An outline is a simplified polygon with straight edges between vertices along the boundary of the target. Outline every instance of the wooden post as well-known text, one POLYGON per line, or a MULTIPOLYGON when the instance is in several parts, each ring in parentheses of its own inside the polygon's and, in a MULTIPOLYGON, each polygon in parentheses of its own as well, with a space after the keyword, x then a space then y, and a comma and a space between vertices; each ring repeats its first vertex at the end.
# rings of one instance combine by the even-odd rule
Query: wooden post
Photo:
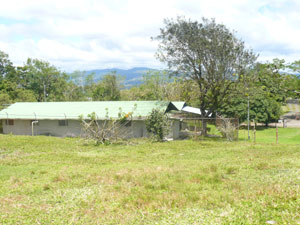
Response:
POLYGON ((254 125, 253 128, 253 134, 254 144, 256 144, 256 132, 255 121, 253 120, 254 125))
POLYGON ((278 144, 278 127, 276 122, 276 144, 278 144))
POLYGON ((234 122, 237 122, 237 142, 239 139, 239 119, 235 119, 236 121, 234 122))

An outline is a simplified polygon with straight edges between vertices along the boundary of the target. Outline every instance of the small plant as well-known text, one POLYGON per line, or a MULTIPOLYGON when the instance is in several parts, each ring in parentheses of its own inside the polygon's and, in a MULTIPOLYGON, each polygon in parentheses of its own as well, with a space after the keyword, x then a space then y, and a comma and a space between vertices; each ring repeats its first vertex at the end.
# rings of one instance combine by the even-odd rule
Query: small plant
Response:
POLYGON ((236 170, 236 168, 232 167, 228 167, 226 170, 226 174, 235 174, 236 170))
POLYGON ((151 138, 152 138, 156 141, 163 141, 169 130, 169 121, 167 115, 163 114, 165 113, 157 109, 153 109, 151 113, 148 117, 145 122, 146 124, 146 128, 149 133, 151 138))
POLYGON ((50 190, 51 188, 52 187, 48 184, 46 184, 43 186, 43 190, 46 191, 50 190))
POLYGON ((219 123, 217 125, 217 129, 221 132, 222 136, 226 138, 229 141, 233 141, 237 139, 238 130, 238 126, 233 123, 232 122, 230 118, 226 118, 222 116, 218 116, 219 123))

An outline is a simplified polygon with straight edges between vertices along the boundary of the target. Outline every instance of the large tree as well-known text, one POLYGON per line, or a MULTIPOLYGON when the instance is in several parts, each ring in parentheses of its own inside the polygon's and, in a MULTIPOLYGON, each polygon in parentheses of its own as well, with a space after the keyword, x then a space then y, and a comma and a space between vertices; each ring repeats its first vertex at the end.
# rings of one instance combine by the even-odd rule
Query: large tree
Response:
POLYGON ((282 114, 281 105, 285 103, 286 99, 291 97, 293 98, 297 95, 295 91, 299 82, 299 78, 291 72, 296 72, 296 62, 287 65, 284 60, 275 59, 271 62, 261 63, 257 63, 251 72, 251 76, 243 76, 236 88, 228 97, 224 102, 219 112, 220 112, 224 115, 231 117, 239 117, 241 123, 247 119, 247 111, 248 109, 247 98, 249 98, 250 106, 249 104, 250 112, 250 121, 254 120, 255 122, 264 123, 267 125, 278 120, 282 114))
POLYGON ((26 64, 22 67, 18 67, 18 74, 20 78, 20 85, 27 89, 32 90, 36 95, 38 101, 60 101, 64 100, 64 95, 65 87, 67 86, 67 82, 68 76, 46 61, 35 59, 28 58, 26 64))
POLYGON ((203 18, 201 22, 189 20, 179 16, 176 20, 170 19, 165 20, 165 27, 160 30, 160 34, 154 39, 159 41, 159 49, 156 56, 163 62, 167 63, 170 70, 177 74, 184 76, 187 80, 193 80, 197 85, 199 89, 199 106, 203 117, 207 117, 212 113, 216 113, 220 105, 230 92, 234 85, 238 82, 241 75, 245 74, 248 69, 252 67, 257 57, 252 51, 245 48, 244 42, 235 37, 234 33, 221 24, 217 24, 213 18, 211 20, 203 18))
MULTIPOLYGON (((293 91, 292 91, 294 95, 294 96, 291 97, 295 97, 299 98, 300 96, 300 60, 296 61, 295 61, 289 65, 288 64, 288 68, 292 71, 293 74, 294 72, 294 78, 295 78, 293 83, 292 85, 293 91)), ((291 90, 290 93, 291 95, 291 90)))
POLYGON ((0 81, 4 79, 8 79, 13 80, 11 79, 15 77, 15 69, 12 62, 9 59, 9 55, 4 52, 0 50, 0 81))
POLYGON ((92 84, 91 86, 92 92, 92 96, 93 100, 101 100, 112 101, 116 101, 120 100, 121 96, 120 94, 120 90, 123 86, 123 78, 115 73, 114 71, 113 73, 104 75, 101 80, 96 84, 92 84))

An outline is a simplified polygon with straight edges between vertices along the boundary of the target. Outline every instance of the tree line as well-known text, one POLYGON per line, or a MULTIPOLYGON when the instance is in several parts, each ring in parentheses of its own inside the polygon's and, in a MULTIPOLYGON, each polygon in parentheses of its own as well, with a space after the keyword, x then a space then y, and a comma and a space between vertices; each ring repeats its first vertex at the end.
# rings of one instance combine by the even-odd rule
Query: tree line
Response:
POLYGON ((28 58, 23 66, 14 66, 10 60, 8 55, 0 50, 0 108, 8 104, 15 102, 27 102, 64 101, 76 101, 99 100, 120 100, 120 90, 122 89, 121 80, 115 73, 105 75, 100 82, 94 82, 93 74, 87 75, 82 71, 76 71, 70 74, 62 71, 48 62, 43 60, 28 58))
POLYGON ((87 101, 92 100, 96 101, 139 100, 154 100, 185 101, 190 105, 200 108, 202 115, 206 118, 211 112, 214 116, 218 114, 228 117, 238 117, 242 122, 247 119, 248 100, 250 111, 250 119, 265 124, 278 120, 281 114, 281 106, 289 97, 296 98, 299 94, 295 92, 300 90, 300 80, 297 75, 300 71, 300 60, 292 63, 287 63, 283 60, 275 59, 271 62, 257 62, 257 56, 251 49, 246 48, 244 42, 236 37, 235 33, 222 24, 217 24, 214 19, 209 20, 204 18, 199 22, 179 17, 175 19, 165 19, 165 25, 158 36, 153 38, 159 42, 159 47, 157 53, 157 58, 168 65, 168 71, 150 71, 143 76, 141 84, 125 89, 124 82, 125 78, 115 73, 105 74, 100 81, 94 82, 94 74, 86 75, 85 71, 75 71, 69 74, 60 70, 46 61, 28 58, 22 66, 14 66, 6 53, 0 51, 0 109, 14 102, 39 101, 87 101))
POLYGON ((247 48, 242 40, 236 37, 235 32, 228 29, 225 25, 216 23, 215 19, 209 19, 203 18, 200 22, 191 20, 184 17, 178 17, 175 19, 168 19, 164 20, 165 26, 160 30, 160 34, 153 38, 159 42, 159 47, 157 53, 157 58, 168 65, 170 71, 174 71, 173 74, 182 74, 185 79, 193 82, 197 90, 197 94, 196 101, 203 117, 207 117, 212 113, 215 117, 217 114, 229 117, 237 117, 242 121, 246 120, 247 114, 248 100, 250 111, 250 119, 265 124, 278 120, 281 114, 281 106, 288 97, 295 97, 295 91, 299 90, 299 79, 295 73, 300 72, 300 61, 296 61, 292 63, 287 63, 283 60, 275 59, 271 62, 263 63, 257 61, 258 55, 254 53, 251 49, 247 48))

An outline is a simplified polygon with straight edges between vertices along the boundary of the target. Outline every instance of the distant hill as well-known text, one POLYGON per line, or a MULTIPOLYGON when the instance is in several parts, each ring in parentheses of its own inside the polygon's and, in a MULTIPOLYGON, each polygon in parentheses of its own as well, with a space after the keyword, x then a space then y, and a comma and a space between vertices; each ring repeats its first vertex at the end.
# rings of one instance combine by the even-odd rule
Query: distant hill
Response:
POLYGON ((112 72, 116 72, 116 74, 120 75, 125 77, 125 86, 128 87, 136 85, 141 84, 142 80, 142 76, 148 72, 149 71, 158 71, 155 69, 144 67, 134 67, 136 68, 129 69, 127 70, 115 68, 109 69, 98 69, 86 71, 87 76, 88 75, 92 73, 93 73, 96 75, 94 76, 95 82, 101 80, 102 76, 108 74, 112 72))

